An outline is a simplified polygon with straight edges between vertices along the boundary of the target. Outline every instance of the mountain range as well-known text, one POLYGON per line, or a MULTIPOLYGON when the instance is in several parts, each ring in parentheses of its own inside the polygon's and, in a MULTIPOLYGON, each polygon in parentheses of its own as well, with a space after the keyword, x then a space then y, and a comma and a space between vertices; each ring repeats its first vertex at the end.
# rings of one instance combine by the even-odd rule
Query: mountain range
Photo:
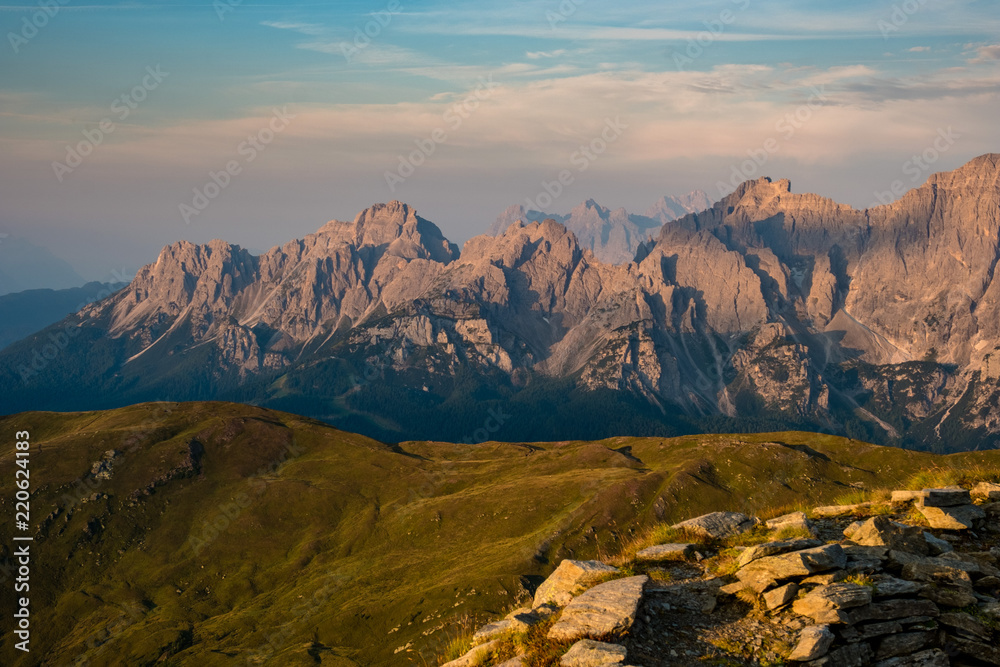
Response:
POLYGON ((712 202, 704 191, 694 191, 684 196, 664 196, 642 215, 628 213, 624 208, 611 210, 590 199, 575 208, 567 215, 549 214, 534 210, 526 210, 520 205, 509 206, 490 226, 486 234, 499 237, 515 222, 540 222, 550 218, 564 226, 575 235, 581 247, 592 251, 599 260, 613 264, 622 264, 632 261, 640 245, 655 235, 663 225, 691 213, 703 211, 711 207, 712 202))
MULTIPOLYGON (((9 410, 106 408, 147 400, 231 399, 299 412, 381 439, 534 440, 801 428, 926 449, 953 450, 996 446, 1000 427, 1000 280, 994 273, 1000 253, 1000 155, 986 154, 951 172, 939 173, 892 204, 861 211, 814 194, 793 194, 789 180, 749 180, 715 205, 664 224, 626 263, 605 262, 557 220, 530 221, 510 210, 507 229, 470 239, 461 251, 404 202, 379 203, 349 222, 331 221, 315 233, 257 256, 223 241, 169 245, 126 289, 0 352, 2 399, 9 410)), ((633 217, 586 202, 571 214, 572 224, 598 239, 599 221, 633 217)))

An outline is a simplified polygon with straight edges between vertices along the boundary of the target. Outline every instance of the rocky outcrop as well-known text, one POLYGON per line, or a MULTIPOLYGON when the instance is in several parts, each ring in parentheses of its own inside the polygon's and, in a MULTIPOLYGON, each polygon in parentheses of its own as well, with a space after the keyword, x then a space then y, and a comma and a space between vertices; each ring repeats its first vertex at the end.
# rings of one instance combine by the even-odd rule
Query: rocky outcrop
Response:
MULTIPOLYGON (((951 487, 895 493, 895 502, 822 508, 826 518, 813 517, 810 525, 818 533, 840 539, 759 541, 777 531, 757 521, 752 545, 744 548, 735 563, 734 576, 712 574, 729 562, 731 549, 707 532, 696 551, 690 544, 655 545, 640 551, 622 567, 646 568, 656 579, 642 574, 607 581, 570 595, 556 621, 546 633, 549 640, 562 642, 561 665, 680 665, 714 661, 737 665, 786 664, 807 667, 946 667, 950 665, 1000 665, 996 644, 1000 637, 1000 522, 976 520, 976 534, 966 529, 929 532, 913 522, 908 503, 916 500, 931 506, 968 507, 968 489, 951 487), (929 557, 934 542, 954 544, 957 548, 929 557), (642 555, 670 553, 669 561, 642 555)), ((539 589, 563 588, 566 573, 582 571, 577 562, 564 561, 539 589)), ((493 638, 498 623, 485 625, 476 635, 477 642, 493 638)), ((586 569, 623 577, 610 567, 589 563, 586 569)), ((985 502, 992 487, 980 485, 976 494, 985 502)), ((746 539, 730 531, 728 540, 746 539)), ((537 614, 527 609, 514 613, 537 614)))

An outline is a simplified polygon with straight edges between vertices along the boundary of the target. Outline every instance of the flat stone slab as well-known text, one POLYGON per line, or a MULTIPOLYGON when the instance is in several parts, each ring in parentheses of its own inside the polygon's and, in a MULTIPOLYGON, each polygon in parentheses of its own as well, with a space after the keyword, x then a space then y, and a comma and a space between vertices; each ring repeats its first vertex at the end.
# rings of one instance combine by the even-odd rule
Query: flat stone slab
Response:
POLYGON ((796 528, 812 532, 812 526, 804 512, 793 512, 781 516, 770 519, 765 522, 768 529, 775 530, 779 530, 787 528, 796 528))
POLYGON ((623 646, 587 639, 583 639, 574 644, 567 653, 563 655, 560 661, 560 667, 601 667, 611 664, 620 663, 627 657, 627 649, 623 646))
POLYGON ((638 559, 645 561, 650 561, 654 562, 676 560, 684 560, 688 558, 693 554, 695 547, 693 544, 665 544, 653 546, 639 551, 636 555, 638 559))
POLYGON ((820 546, 824 544, 818 540, 810 539, 802 539, 800 540, 794 540, 780 541, 761 544, 751 546, 742 552, 738 561, 738 567, 743 567, 755 560, 766 557, 794 551, 799 551, 820 546))
POLYGON ((572 600, 574 595, 579 589, 610 575, 616 574, 618 569, 599 561, 587 561, 563 560, 556 569, 536 590, 533 605, 536 608, 548 603, 553 603, 558 606, 564 606, 572 600))
POLYGON ((737 572, 737 578, 759 593, 763 592, 781 582, 798 577, 803 577, 844 567, 847 560, 843 550, 837 543, 814 548, 761 558, 751 562, 737 572))
POLYGON ((634 621, 642 596, 644 587, 649 580, 648 576, 642 575, 615 580, 597 585, 573 600, 567 605, 559 619, 548 632, 549 639, 560 641, 572 641, 585 638, 598 639, 621 634, 630 629, 634 621))
POLYGON ((872 506, 870 502, 848 505, 824 506, 817 507, 812 510, 813 517, 821 518, 835 518, 854 515, 872 506))
POLYGON ((981 507, 970 505, 946 506, 942 507, 936 506, 917 506, 919 510, 927 520, 931 528, 947 530, 967 530, 973 528, 974 522, 986 518, 986 513, 981 507))
POLYGON ((969 491, 958 487, 945 487, 941 488, 927 488, 922 490, 919 505, 926 507, 951 507, 971 504, 971 496, 969 491))
POLYGON ((792 607, 796 614, 812 618, 818 623, 845 623, 848 617, 842 610, 868 605, 872 600, 872 589, 867 586, 844 582, 818 588, 804 597, 796 600, 792 607))
POLYGON ((741 513, 731 512, 714 512, 674 524, 672 528, 680 530, 686 530, 698 536, 708 539, 722 539, 748 531, 756 525, 756 520, 741 513))

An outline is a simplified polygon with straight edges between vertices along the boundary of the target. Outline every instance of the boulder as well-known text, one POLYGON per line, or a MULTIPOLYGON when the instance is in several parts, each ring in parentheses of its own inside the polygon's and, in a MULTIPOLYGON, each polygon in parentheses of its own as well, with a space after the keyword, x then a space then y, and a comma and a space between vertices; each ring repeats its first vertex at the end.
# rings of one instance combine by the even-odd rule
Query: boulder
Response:
POLYGON ((951 663, 947 654, 939 649, 931 649, 913 654, 909 656, 889 658, 875 663, 875 667, 950 667, 951 663))
POLYGON ((811 661, 822 657, 827 654, 834 641, 835 637, 828 625, 814 625, 802 629, 795 647, 787 659, 794 661, 811 661))
POLYGON ((799 588, 798 584, 790 583, 763 593, 763 598, 768 610, 774 610, 784 606, 795 600, 799 588))
POLYGON ((818 588, 802 598, 795 600, 792 606, 793 611, 800 615, 809 617, 818 623, 846 623, 848 616, 840 610, 865 606, 872 602, 872 591, 871 587, 850 583, 836 583, 828 586, 818 588))
POLYGON ((971 496, 969 491, 956 486, 950 487, 922 489, 918 505, 924 507, 952 507, 971 504, 971 496))
POLYGON ((688 558, 693 554, 695 547, 693 544, 664 544, 650 547, 639 551, 636 555, 637 559, 644 561, 657 562, 675 560, 684 560, 688 558))
POLYGON ((597 585, 574 599, 567 605, 559 619, 548 632, 548 638, 558 641, 571 641, 586 638, 598 639, 621 634, 627 631, 633 623, 642 597, 644 587, 649 580, 647 576, 643 575, 620 579, 597 585))
POLYGON ((849 539, 857 545, 886 548, 926 554, 928 550, 927 542, 923 536, 923 531, 919 528, 894 522, 883 516, 870 517, 848 535, 849 539))
POLYGON ((932 528, 943 530, 970 530, 975 522, 986 518, 986 513, 982 508, 975 505, 956 505, 958 506, 938 507, 933 506, 925 507, 918 506, 918 508, 932 528))
POLYGON ((738 560, 738 567, 743 567, 755 560, 765 557, 790 552, 813 548, 820 546, 824 544, 818 540, 812 539, 794 540, 773 542, 755 545, 749 547, 742 552, 738 560))
POLYGON ((988 482, 979 482, 971 491, 971 495, 974 497, 984 499, 990 501, 1000 501, 1000 484, 988 482))
POLYGON ((606 665, 620 664, 626 658, 627 652, 626 648, 618 645, 587 639, 583 639, 574 644, 567 653, 563 655, 560 661, 560 667, 602 667, 606 665))
POLYGON ((804 577, 814 574, 844 567, 846 558, 840 545, 832 544, 814 548, 761 558, 751 562, 737 572, 737 578, 759 593, 763 592, 781 582, 798 577, 804 577))
POLYGON ((732 512, 714 512, 674 524, 672 528, 686 531, 705 539, 722 539, 751 530, 757 524, 757 520, 740 513, 732 512))
POLYGON ((610 575, 616 574, 618 569, 598 561, 586 561, 564 560, 556 569, 538 588, 535 594, 533 606, 538 607, 547 603, 553 603, 560 607, 568 604, 579 589, 610 575))
POLYGON ((771 530, 780 530, 788 528, 797 529, 813 532, 813 528, 804 512, 794 512, 770 519, 766 521, 766 527, 771 530))
POLYGON ((871 507, 872 503, 868 502, 863 503, 848 505, 824 506, 813 508, 812 515, 817 518, 837 518, 847 516, 851 516, 871 507))

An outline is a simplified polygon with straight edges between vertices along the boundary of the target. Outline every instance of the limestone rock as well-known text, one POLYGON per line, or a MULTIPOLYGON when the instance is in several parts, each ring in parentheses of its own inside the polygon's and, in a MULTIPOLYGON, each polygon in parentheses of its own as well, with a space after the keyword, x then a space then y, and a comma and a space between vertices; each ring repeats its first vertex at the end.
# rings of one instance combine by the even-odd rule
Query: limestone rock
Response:
POLYGON ((612 581, 597 585, 573 600, 567 605, 559 619, 549 631, 548 636, 552 640, 569 641, 585 638, 603 638, 620 634, 628 630, 634 621, 642 596, 643 588, 648 581, 648 577, 642 575, 612 581))
POLYGON ((689 531, 694 534, 707 539, 721 539, 745 532, 753 528, 756 524, 756 520, 743 514, 734 512, 714 512, 680 522, 671 527, 675 529, 689 531))
POLYGON ((870 507, 870 501, 858 504, 815 507, 812 511, 813 516, 820 518, 835 518, 854 515, 870 507))
POLYGON ((979 482, 971 491, 971 495, 975 497, 991 501, 1000 501, 1000 484, 988 482, 979 482))
POLYGON ((618 569, 598 561, 586 561, 564 560, 556 569, 537 589, 534 598, 534 607, 538 607, 548 603, 553 603, 560 607, 569 603, 579 588, 618 572, 618 569))
POLYGON ((485 625, 478 629, 474 634, 472 640, 474 644, 481 644, 487 641, 497 638, 502 635, 513 632, 515 628, 515 624, 513 620, 509 619, 503 619, 503 620, 492 622, 485 625))
POLYGON ((985 518, 985 511, 976 505, 940 506, 919 506, 919 510, 927 520, 932 528, 948 530, 967 530, 973 528, 975 522, 985 518))
POLYGON ((811 532, 813 531, 812 525, 804 512, 799 511, 787 514, 767 520, 766 525, 768 529, 778 531, 784 529, 799 529, 811 532))
POLYGON ((793 610, 798 614, 812 618, 818 623, 845 623, 848 617, 841 610, 868 605, 872 600, 872 588, 851 583, 837 583, 816 589, 804 597, 795 601, 792 606, 793 610))
POLYGON ((693 544, 663 544, 649 547, 639 551, 636 555, 637 559, 644 561, 654 561, 685 560, 693 554, 695 547, 693 544))
POLYGON ((856 544, 864 546, 873 546, 906 551, 920 554, 928 551, 927 541, 923 538, 923 532, 918 528, 896 523, 883 516, 875 516, 865 521, 849 534, 849 539, 856 544))
POLYGON ((795 600, 799 587, 796 583, 790 583, 763 593, 763 598, 768 609, 773 610, 781 608, 795 600))
POLYGON ((464 655, 443 665, 442 667, 477 667, 481 664, 482 660, 488 657, 491 651, 499 646, 499 640, 494 640, 474 647, 464 655))
POLYGON ((798 641, 794 649, 787 658, 793 661, 810 661, 825 656, 834 642, 835 637, 828 625, 815 625, 804 628, 800 633, 798 641))
POLYGON ((842 567, 846 564, 846 558, 840 545, 833 544, 804 550, 760 558, 751 562, 736 573, 740 580, 758 592, 762 592, 783 581, 797 577, 802 577, 842 567))
POLYGON ((627 657, 627 651, 625 647, 618 645, 586 639, 582 639, 574 644, 566 654, 560 660, 561 667, 602 667, 615 663, 619 664, 627 657))
POLYGON ((741 553, 738 562, 738 567, 743 567, 753 561, 764 557, 771 556, 794 551, 799 551, 821 546, 823 544, 819 540, 804 539, 800 540, 794 540, 766 543, 750 546, 741 553))

